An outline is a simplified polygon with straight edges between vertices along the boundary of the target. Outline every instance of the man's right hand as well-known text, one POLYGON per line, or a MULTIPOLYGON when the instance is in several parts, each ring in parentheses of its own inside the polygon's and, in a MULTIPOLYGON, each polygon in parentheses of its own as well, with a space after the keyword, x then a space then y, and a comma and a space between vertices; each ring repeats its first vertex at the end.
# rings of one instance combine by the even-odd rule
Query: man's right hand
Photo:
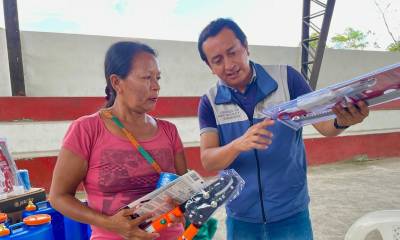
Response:
POLYGON ((132 208, 133 209, 123 209, 114 215, 107 218, 109 221, 107 229, 111 231, 115 232, 122 236, 125 239, 134 240, 138 239, 151 240, 159 237, 159 233, 149 233, 138 227, 140 224, 146 221, 152 217, 152 214, 146 214, 133 219, 131 217, 134 213, 136 209, 132 208))
POLYGON ((269 131, 266 128, 273 125, 275 121, 268 119, 264 119, 263 121, 256 124, 252 126, 247 130, 245 134, 238 138, 233 141, 233 145, 236 150, 240 152, 248 151, 254 149, 267 149, 268 147, 272 142, 272 138, 273 134, 269 131))

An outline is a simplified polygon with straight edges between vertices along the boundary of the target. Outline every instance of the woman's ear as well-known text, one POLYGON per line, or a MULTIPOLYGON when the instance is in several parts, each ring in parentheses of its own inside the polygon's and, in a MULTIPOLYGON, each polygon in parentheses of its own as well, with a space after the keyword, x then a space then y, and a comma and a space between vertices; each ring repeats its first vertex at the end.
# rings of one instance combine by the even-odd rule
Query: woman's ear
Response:
POLYGON ((113 88, 116 92, 116 93, 120 93, 122 89, 121 86, 121 81, 117 74, 113 74, 111 75, 110 76, 110 82, 113 88))

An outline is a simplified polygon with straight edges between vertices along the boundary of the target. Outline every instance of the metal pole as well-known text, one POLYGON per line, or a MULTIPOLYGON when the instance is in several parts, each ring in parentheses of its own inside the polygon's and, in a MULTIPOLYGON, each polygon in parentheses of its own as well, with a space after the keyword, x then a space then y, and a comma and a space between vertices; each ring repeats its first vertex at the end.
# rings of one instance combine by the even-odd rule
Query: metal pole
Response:
POLYGON ((317 85, 318 78, 323 57, 325 48, 331 20, 332 17, 335 4, 335 0, 328 0, 325 14, 323 20, 318 45, 315 56, 316 61, 313 65, 313 67, 310 78, 310 84, 311 88, 315 90, 317 85))
POLYGON ((302 45, 301 50, 302 48, 301 57, 301 72, 306 79, 308 80, 308 63, 307 65, 308 59, 308 53, 309 43, 308 41, 304 41, 305 39, 309 39, 309 29, 308 25, 310 22, 310 0, 303 0, 303 5, 302 26, 302 30, 301 43, 302 45))
POLYGON ((8 56, 12 94, 14 96, 26 96, 24 80, 23 65, 22 59, 21 44, 19 26, 18 17, 17 0, 3 0, 4 16, 5 20, 6 40, 7 44, 8 56))

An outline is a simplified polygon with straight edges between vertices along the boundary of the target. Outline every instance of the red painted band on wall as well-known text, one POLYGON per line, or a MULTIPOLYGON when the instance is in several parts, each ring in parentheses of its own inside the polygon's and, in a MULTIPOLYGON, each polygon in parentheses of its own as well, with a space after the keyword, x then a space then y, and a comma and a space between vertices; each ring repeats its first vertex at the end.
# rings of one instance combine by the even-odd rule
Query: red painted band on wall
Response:
MULTIPOLYGON (((47 192, 50 188, 53 170, 56 162, 57 156, 49 156, 47 157, 41 157, 29 159, 22 159, 16 160, 16 162, 18 169, 28 169, 30 177, 31 185, 35 187, 44 187, 47 192)), ((203 167, 200 161, 200 151, 199 147, 188 147, 184 149, 184 150, 187 161, 188 169, 194 169, 203 176, 212 176, 216 174, 216 172, 207 172, 203 167)))
POLYGON ((360 156, 367 156, 369 159, 395 157, 400 157, 400 132, 394 132, 392 133, 370 134, 366 135, 344 136, 307 139, 304 140, 306 148, 307 157, 310 164, 323 164, 335 162, 341 160, 348 160, 360 156))
MULTIPOLYGON (((0 97, 0 121, 32 120, 33 121, 54 121, 73 120, 78 118, 81 116, 91 114, 97 111, 105 105, 105 99, 101 97, 0 97)), ((200 97, 159 97, 155 110, 149 113, 157 117, 180 117, 197 116, 197 109, 200 97)))
MULTIPOLYGON (((0 97, 0 122, 24 120, 41 121, 56 121, 73 120, 81 116, 90 114, 99 110, 105 103, 105 99, 101 97, 0 97)), ((157 103, 155 110, 149 113, 157 117, 192 117, 197 116, 197 111, 200 98, 198 97, 160 97, 157 103)), ((371 108, 374 110, 400 110, 400 99, 371 108)))
MULTIPOLYGON (((325 138, 305 139, 305 143, 308 161, 309 165, 323 164, 352 159, 358 156, 366 156, 372 159, 377 158, 400 157, 400 132, 395 133, 391 133, 364 135, 336 137, 325 138)), ((48 192, 50 185, 54 166, 57 158, 55 156, 30 159, 22 159, 16 161, 18 168, 29 169, 32 186, 39 187, 44 187, 48 192)), ((200 161, 200 151, 199 147, 187 147, 185 151, 188 167, 197 171, 204 176, 211 176, 216 174, 216 172, 208 172, 204 170, 200 161)))
POLYGON ((396 100, 379 105, 375 106, 374 106, 370 109, 375 110, 400 110, 400 99, 398 99, 396 100))

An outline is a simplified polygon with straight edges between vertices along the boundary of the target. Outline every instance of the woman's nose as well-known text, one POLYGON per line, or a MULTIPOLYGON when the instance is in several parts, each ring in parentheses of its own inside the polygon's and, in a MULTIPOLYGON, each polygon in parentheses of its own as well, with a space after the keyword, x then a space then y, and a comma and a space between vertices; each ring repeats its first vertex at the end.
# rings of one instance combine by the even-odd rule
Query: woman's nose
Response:
POLYGON ((157 91, 161 90, 160 89, 160 85, 158 79, 156 79, 152 81, 151 89, 157 91))

